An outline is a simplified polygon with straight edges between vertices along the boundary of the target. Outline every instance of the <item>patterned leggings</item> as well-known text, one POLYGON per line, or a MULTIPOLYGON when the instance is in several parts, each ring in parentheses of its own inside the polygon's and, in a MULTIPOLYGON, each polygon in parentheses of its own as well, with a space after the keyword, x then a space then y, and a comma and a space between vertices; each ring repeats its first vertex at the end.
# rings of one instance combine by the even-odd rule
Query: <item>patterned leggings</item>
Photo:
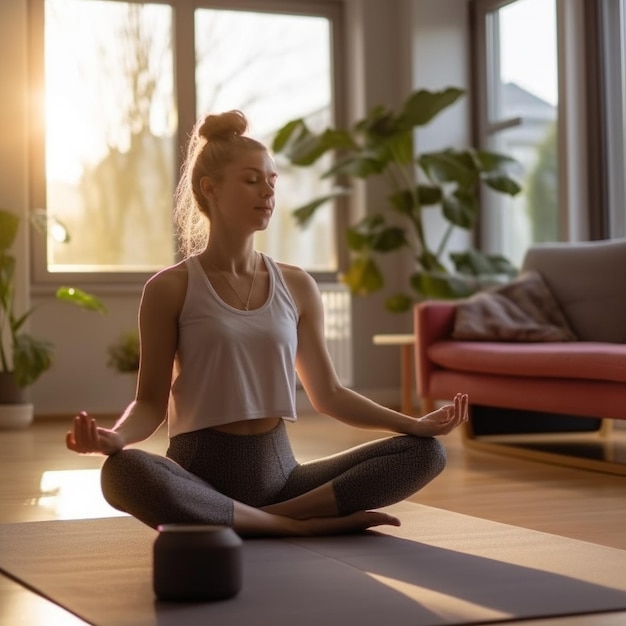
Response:
POLYGON ((256 508, 292 499, 331 481, 340 515, 387 506, 406 498, 422 488, 443 470, 446 460, 445 450, 437 439, 401 435, 380 439, 322 459, 300 464, 294 457, 283 420, 273 430, 257 435, 233 435, 210 429, 201 430, 172 437, 165 457, 134 449, 123 450, 107 458, 102 468, 101 479, 103 494, 111 506, 130 514, 152 527, 167 523, 201 523, 233 526, 233 499, 256 508))

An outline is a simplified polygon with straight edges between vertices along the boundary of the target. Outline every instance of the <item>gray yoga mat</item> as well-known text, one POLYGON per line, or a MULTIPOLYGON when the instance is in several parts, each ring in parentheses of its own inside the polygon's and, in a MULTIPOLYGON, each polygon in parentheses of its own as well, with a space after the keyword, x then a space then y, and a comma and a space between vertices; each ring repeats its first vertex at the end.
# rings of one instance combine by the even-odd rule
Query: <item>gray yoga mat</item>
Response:
POLYGON ((323 538, 246 540, 243 549, 244 578, 241 592, 233 599, 199 605, 155 602, 152 586, 152 547, 157 532, 128 517, 0 525, 0 570, 96 626, 179 626, 214 625, 331 626, 355 622, 362 626, 378 626, 382 623, 418 626, 436 626, 621 610, 626 610, 626 551, 586 543, 410 503, 402 503, 388 509, 403 520, 400 528, 385 527, 359 535, 323 538))

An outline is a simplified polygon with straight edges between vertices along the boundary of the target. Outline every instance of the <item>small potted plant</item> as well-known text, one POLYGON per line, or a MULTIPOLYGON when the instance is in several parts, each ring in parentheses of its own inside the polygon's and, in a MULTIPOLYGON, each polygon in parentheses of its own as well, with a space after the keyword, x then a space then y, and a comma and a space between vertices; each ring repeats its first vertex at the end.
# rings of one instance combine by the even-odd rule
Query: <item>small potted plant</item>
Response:
POLYGON ((124 375, 130 387, 132 393, 136 393, 137 381, 137 374, 139 369, 140 351, 140 343, 138 330, 134 329, 125 331, 111 344, 107 347, 107 366, 119 373, 124 375))
MULTIPOLYGON (((25 324, 36 309, 32 308, 20 312, 16 311, 15 298, 15 276, 16 260, 10 251, 16 237, 20 223, 19 215, 0 208, 0 428, 13 428, 26 426, 33 421, 33 405, 28 402, 26 396, 26 389, 38 380, 40 376, 52 366, 54 348, 51 342, 34 337, 24 330, 25 324)), ((105 307, 99 299, 79 289, 70 287, 59 287, 56 293, 57 299, 94 311, 105 312, 105 307)))
POLYGON ((122 374, 130 373, 137 374, 139 367, 139 360, 140 352, 139 335, 136 330, 130 330, 122 333, 115 342, 108 346, 107 351, 107 366, 122 374))

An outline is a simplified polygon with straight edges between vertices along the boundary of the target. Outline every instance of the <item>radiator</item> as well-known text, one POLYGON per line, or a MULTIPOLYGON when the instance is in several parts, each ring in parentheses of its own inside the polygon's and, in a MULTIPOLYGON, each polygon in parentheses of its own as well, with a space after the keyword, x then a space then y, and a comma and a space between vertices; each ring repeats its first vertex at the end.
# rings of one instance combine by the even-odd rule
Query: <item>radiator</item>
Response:
POLYGON ((353 382, 352 339, 352 325, 351 294, 345 285, 338 283, 318 283, 324 308, 324 327, 326 343, 336 371, 341 382, 346 386, 351 386, 353 382))

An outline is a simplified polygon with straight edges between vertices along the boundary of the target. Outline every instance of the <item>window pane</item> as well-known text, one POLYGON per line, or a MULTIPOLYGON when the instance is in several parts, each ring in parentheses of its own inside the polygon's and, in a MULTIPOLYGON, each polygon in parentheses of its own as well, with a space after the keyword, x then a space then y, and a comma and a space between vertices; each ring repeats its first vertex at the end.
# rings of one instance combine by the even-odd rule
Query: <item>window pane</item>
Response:
MULTIPOLYGON (((240 11, 199 9, 196 13, 196 71, 197 109, 200 114, 237 109, 243 110, 249 120, 253 136, 269 145, 278 129, 291 119, 304 117, 313 129, 320 130, 331 123, 331 26, 328 18, 240 11)), ((256 245, 277 260, 302 266, 312 271, 337 271, 337 261, 333 205, 329 204, 318 211, 313 221, 304 229, 298 228, 292 215, 292 209, 329 190, 330 182, 320 182, 319 174, 330 165, 328 160, 307 168, 293 168, 276 155, 279 174, 276 209, 270 229, 257 234, 256 245)))
POLYGON ((45 41, 46 191, 48 216, 63 223, 69 231, 70 241, 61 245, 53 241, 53 228, 49 231, 47 253, 48 270, 72 272, 150 272, 172 263, 174 250, 171 210, 175 176, 175 149, 176 109, 173 96, 172 11, 170 6, 113 1, 45 0, 45 41))
POLYGON ((519 0, 487 15, 487 66, 492 68, 487 77, 488 99, 488 148, 516 157, 523 167, 523 192, 513 199, 490 194, 488 198, 485 223, 485 237, 491 250, 505 253, 515 263, 520 262, 526 250, 532 242, 558 240, 557 112, 558 94, 556 4, 555 0, 519 0))
POLYGON ((604 99, 607 128, 607 179, 609 199, 609 236, 615 238, 626 237, 626 181, 623 174, 626 169, 626 0, 619 3, 613 2, 603 4, 602 25, 604 65, 606 91, 604 99))

